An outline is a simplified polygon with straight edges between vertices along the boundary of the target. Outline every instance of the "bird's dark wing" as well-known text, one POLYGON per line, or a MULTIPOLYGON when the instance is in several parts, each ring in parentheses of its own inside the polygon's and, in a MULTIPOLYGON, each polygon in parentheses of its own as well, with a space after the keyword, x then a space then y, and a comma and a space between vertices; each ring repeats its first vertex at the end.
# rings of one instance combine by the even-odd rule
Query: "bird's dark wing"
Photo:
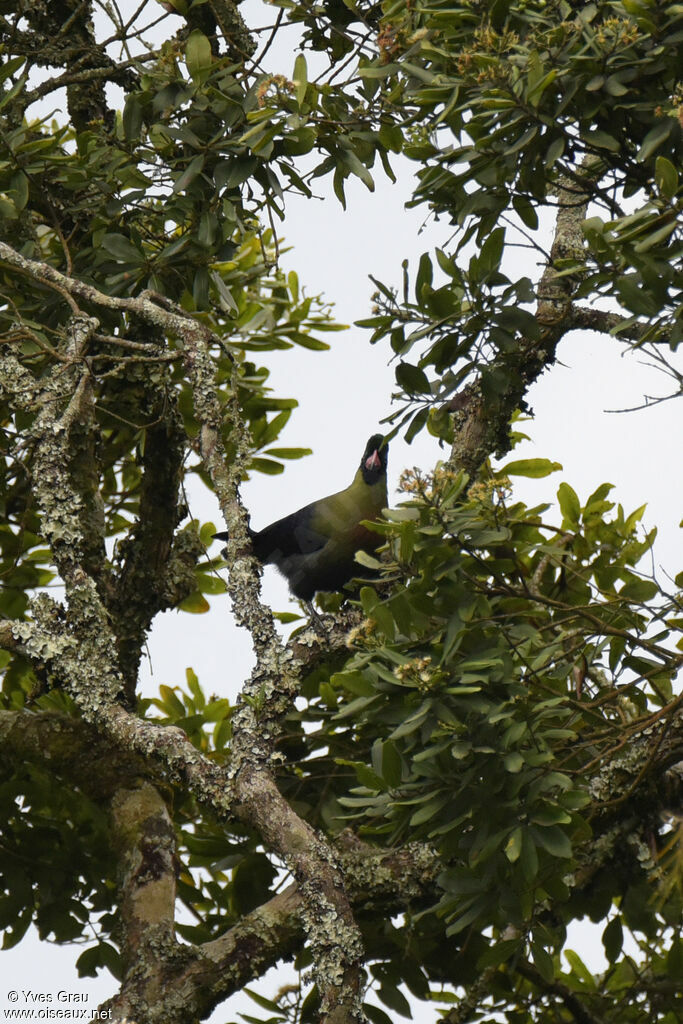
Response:
POLYGON ((252 536, 254 551, 261 561, 272 561, 274 555, 287 556, 313 553, 321 549, 327 542, 328 538, 317 531, 312 524, 314 505, 309 505, 279 520, 252 536))

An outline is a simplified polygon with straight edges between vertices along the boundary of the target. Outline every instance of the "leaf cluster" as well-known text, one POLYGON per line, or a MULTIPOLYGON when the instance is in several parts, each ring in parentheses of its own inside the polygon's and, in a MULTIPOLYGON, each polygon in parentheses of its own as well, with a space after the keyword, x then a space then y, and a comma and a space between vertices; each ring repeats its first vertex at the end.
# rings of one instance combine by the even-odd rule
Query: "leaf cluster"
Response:
MULTIPOLYGON (((642 508, 629 515, 607 499, 611 485, 603 485, 583 502, 566 482, 557 492, 565 521, 559 529, 544 520, 545 509, 511 501, 506 473, 545 474, 552 468, 540 461, 511 463, 488 483, 468 488, 465 477, 441 470, 429 477, 414 473, 404 481, 409 498, 382 527, 391 557, 381 568, 404 584, 383 596, 381 589, 366 587, 360 594, 366 620, 348 639, 354 652, 343 667, 329 665, 306 682, 307 709, 301 713, 310 748, 282 783, 287 794, 328 828, 349 824, 376 843, 398 846, 419 838, 438 847, 443 860, 439 899, 396 922, 363 922, 368 944, 393 980, 413 986, 399 965, 408 957, 432 983, 473 984, 481 971, 508 965, 493 990, 508 1007, 540 984, 502 991, 526 957, 547 985, 585 986, 575 962, 567 976, 560 957, 570 923, 586 914, 598 921, 614 906, 604 939, 614 971, 591 985, 601 1007, 633 981, 632 967, 615 936, 633 930, 644 948, 666 950, 668 930, 681 919, 680 893, 653 907, 651 895, 657 854, 646 841, 663 854, 669 838, 652 798, 665 763, 643 750, 643 774, 651 781, 628 793, 628 814, 617 820, 609 809, 614 793, 601 792, 594 781, 602 773, 619 775, 619 753, 657 713, 676 714, 671 686, 681 662, 673 646, 677 603, 638 567, 654 538, 639 531, 642 508)), ((384 1003, 396 1011, 400 993, 384 1003)))

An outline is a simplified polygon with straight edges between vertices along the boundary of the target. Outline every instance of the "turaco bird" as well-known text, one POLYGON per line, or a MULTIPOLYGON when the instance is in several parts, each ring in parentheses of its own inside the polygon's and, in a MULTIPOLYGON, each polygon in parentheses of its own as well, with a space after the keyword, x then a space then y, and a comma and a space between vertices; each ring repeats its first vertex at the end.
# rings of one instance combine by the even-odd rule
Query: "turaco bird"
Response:
MULTIPOLYGON (((254 553, 261 562, 273 564, 287 578, 292 595, 309 603, 316 591, 337 591, 361 570, 354 557, 357 550, 373 553, 383 542, 381 535, 362 526, 362 521, 376 519, 387 504, 387 467, 388 445, 384 444, 382 435, 376 434, 368 440, 358 469, 349 487, 312 503, 257 532, 249 530, 254 553)), ((218 533, 213 536, 218 539, 227 539, 228 533, 218 533)))

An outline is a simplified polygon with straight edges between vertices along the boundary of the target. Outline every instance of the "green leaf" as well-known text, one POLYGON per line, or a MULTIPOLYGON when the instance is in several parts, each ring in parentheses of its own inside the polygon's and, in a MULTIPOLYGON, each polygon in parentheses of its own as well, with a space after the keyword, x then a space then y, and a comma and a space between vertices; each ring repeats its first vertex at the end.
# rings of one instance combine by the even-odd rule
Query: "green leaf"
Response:
MULTIPOLYGON (((415 293, 416 301, 420 304, 424 287, 431 286, 433 279, 433 268, 431 259, 428 253, 423 253, 420 258, 415 283, 415 293)), ((391 298, 391 293, 387 296, 391 298)))
POLYGON ((517 750, 506 755, 503 759, 503 763, 506 770, 507 771, 514 774, 518 773, 524 765, 524 758, 517 750))
POLYGON ((384 982, 377 991, 378 997, 391 1009, 405 1017, 412 1017, 411 1010, 408 1001, 401 991, 394 985, 384 982))
POLYGON ((382 792, 386 789, 385 780, 375 771, 364 763, 341 758, 335 759, 337 764, 352 767, 360 784, 369 790, 382 792))
POLYGON ((400 362, 397 366, 395 372, 396 380, 400 387, 409 394, 423 394, 427 393, 431 394, 431 387, 428 379, 423 370, 416 366, 405 362, 400 362))
POLYGON ((346 672, 336 673, 331 676, 330 681, 333 686, 345 689, 357 696, 372 696, 375 691, 371 681, 359 671, 346 671, 346 672))
POLYGON ((249 466, 252 470, 263 473, 267 475, 278 475, 284 472, 284 467, 281 463, 259 457, 255 457, 250 460, 249 466))
POLYGON ((379 141, 387 150, 397 153, 401 152, 403 145, 403 133, 400 127, 397 125, 384 124, 379 131, 379 141))
POLYGON ((222 594, 226 592, 226 582, 219 576, 200 572, 196 572, 197 589, 202 593, 212 595, 222 594))
POLYGON ((366 1002, 363 1005, 363 1009, 366 1015, 373 1024, 395 1024, 395 1020, 391 1018, 380 1008, 366 1002))
POLYGON ((591 92, 601 89, 605 83, 605 75, 599 74, 594 76, 588 81, 584 87, 586 91, 591 92))
MULTIPOLYGON (((289 336, 294 343, 305 349, 313 351, 326 351, 330 348, 329 344, 309 334, 302 331, 298 331, 289 336)), ((322 326, 317 329, 323 329, 322 326)))
POLYGON ((535 808, 529 816, 529 820, 534 823, 544 826, 559 824, 566 824, 571 821, 571 817, 564 809, 557 805, 550 804, 546 804, 539 807, 535 808))
POLYGON ((505 854, 508 860, 512 863, 518 860, 522 849, 522 828, 518 826, 511 834, 505 847, 505 854))
POLYGON ((118 233, 110 233, 103 236, 100 245, 109 253, 117 259, 123 262, 136 265, 142 265, 145 261, 145 255, 127 238, 123 235, 118 233))
POLYGON ((203 709, 203 716, 206 721, 211 722, 219 722, 224 720, 231 712, 231 706, 229 701, 224 698, 210 700, 203 709))
POLYGON ((282 1011, 278 1004, 266 998, 255 991, 255 990, 245 987, 243 990, 255 1003, 263 1009, 280 1014, 280 1020, 284 1021, 286 1018, 282 1015, 282 1011))
POLYGON ((499 267, 503 252, 505 241, 505 227, 499 227, 492 231, 486 240, 481 249, 478 259, 480 267, 485 273, 490 273, 499 267))
POLYGON ((210 610, 210 606, 207 600, 199 591, 195 591, 186 598, 177 606, 179 610, 195 614, 204 614, 210 610))
POLYGON ((666 971, 669 976, 678 982, 683 975, 683 942, 679 934, 674 934, 670 948, 666 958, 666 971))
POLYGON ((525 878, 527 882, 532 882, 537 876, 539 867, 537 850, 533 837, 527 828, 523 835, 522 849, 520 859, 520 864, 525 878))
POLYGON ((114 969, 114 976, 119 977, 120 958, 116 949, 108 943, 100 942, 95 946, 91 947, 79 956, 76 962, 79 977, 97 977, 98 969, 106 967, 114 969))
POLYGON ((11 57, 3 62, 0 66, 0 83, 4 82, 9 77, 13 75, 26 61, 26 57, 22 55, 20 56, 11 57))
POLYGON ((503 328, 515 331, 532 339, 540 337, 540 326, 535 316, 530 312, 517 306, 508 305, 498 310, 494 317, 495 322, 499 324, 503 328))
POLYGON ((674 123, 672 119, 668 118, 663 118, 660 122, 653 127, 647 134, 635 158, 640 162, 645 162, 660 145, 668 138, 674 123))
POLYGON ((184 718, 186 713, 185 708, 183 704, 175 691, 176 688, 161 684, 159 688, 160 698, 160 702, 166 714, 172 717, 184 718))
POLYGON ((610 963, 615 963, 621 952, 623 945, 623 932, 621 920, 619 916, 612 919, 606 926, 602 934, 602 941, 605 951, 605 955, 610 963))
POLYGON ((534 964, 546 982, 552 983, 554 979, 554 965, 552 957, 539 942, 531 942, 531 948, 534 964))
POLYGON ((338 151, 338 158, 341 164, 345 166, 349 172, 360 179, 372 193, 375 188, 374 181, 370 172, 351 148, 340 148, 338 151))
POLYGON ((190 691, 194 699, 196 707, 201 709, 205 707, 206 701, 197 676, 193 669, 189 667, 186 670, 186 680, 190 691))
POLYGON ((615 152, 619 152, 621 147, 619 142, 615 137, 600 129, 594 129, 586 135, 586 141, 601 149, 606 149, 615 152))
POLYGON ((563 482, 558 489, 557 495, 558 501, 563 517, 563 528, 568 526, 574 529, 578 527, 581 511, 580 503, 577 494, 569 484, 563 482))
POLYGON ((558 826, 554 826, 535 828, 534 832, 535 837, 539 844, 553 856, 561 858, 570 858, 572 855, 572 848, 570 840, 564 831, 558 826))
POLYGON ((659 588, 656 582, 646 579, 632 578, 624 584, 619 592, 620 597, 624 597, 634 602, 645 602, 650 600, 656 596, 659 592, 659 588))
POLYGON ((174 182, 173 189, 173 193, 179 193, 185 190, 199 174, 202 170, 204 165, 205 159, 204 155, 201 154, 194 157, 185 169, 174 182))
POLYGON ((519 195, 513 195, 513 207, 525 226, 532 230, 538 229, 538 216, 535 208, 527 197, 519 195))
POLYGON ((296 460, 311 455, 314 451, 309 448, 269 448, 265 450, 265 454, 280 458, 291 460, 296 460))
POLYGON ((502 474, 510 476, 520 476, 532 478, 542 478, 562 469, 562 465, 547 459, 528 459, 514 461, 506 464, 497 471, 502 474))
POLYGON ((449 801, 449 796, 440 794, 428 800, 414 812, 410 819, 409 823, 412 827, 416 827, 430 821, 449 801))
POLYGON ((528 100, 534 107, 538 107, 543 93, 555 79, 558 73, 558 69, 554 68, 546 74, 537 82, 533 86, 528 92, 527 96, 528 100))
POLYGON ((504 963, 519 950, 521 943, 521 939, 516 938, 503 940, 498 942, 487 950, 477 961, 477 967, 481 972, 487 968, 495 968, 504 963))
MULTIPOLYGON (((28 76, 24 74, 4 93, 2 95, 0 99, 0 110, 1 110, 8 106, 25 87, 28 76)), ((16 939, 16 932, 15 934, 15 941, 16 939)))
POLYGON ((390 740, 381 743, 381 754, 379 772, 391 788, 396 787, 400 785, 402 778, 402 761, 396 744, 390 740))
POLYGON ((355 552, 354 559, 359 565, 375 570, 381 570, 384 564, 379 560, 368 554, 365 550, 360 549, 355 552))
POLYGON ((122 121, 125 137, 128 142, 133 142, 138 140, 143 118, 143 108, 139 97, 135 94, 131 94, 127 99, 123 110, 122 121))
POLYGON ((657 156, 655 163, 655 179, 660 190, 667 198, 672 199, 677 194, 679 180, 677 171, 673 164, 666 158, 662 156, 657 156))
POLYGON ((573 975, 592 991, 597 991, 597 987, 595 979, 592 973, 584 963, 576 952, 570 949, 564 948, 563 954, 570 966, 573 975))
POLYGON ((212 66, 212 55, 210 41, 200 30, 194 29, 188 37, 186 45, 186 65, 191 76, 194 81, 202 82, 207 78, 212 66))
POLYGON ((293 77, 296 89, 296 94, 297 102, 301 105, 305 98, 308 81, 307 66, 306 60, 303 53, 299 53, 295 59, 293 77))
POLYGON ((413 417, 405 435, 405 440, 409 445, 414 438, 423 428, 429 417, 430 408, 426 407, 425 408, 419 409, 413 417))
POLYGON ((647 251, 667 239, 677 228, 677 222, 672 218, 669 222, 662 225, 655 230, 647 234, 634 246, 635 252, 642 253, 647 251))
POLYGON ((249 156, 223 161, 216 165, 213 174, 217 189, 232 189, 241 184, 250 178, 258 165, 258 158, 249 156))
POLYGON ((620 75, 616 74, 608 78, 605 83, 605 90, 611 95, 617 97, 625 95, 629 90, 624 84, 620 75))

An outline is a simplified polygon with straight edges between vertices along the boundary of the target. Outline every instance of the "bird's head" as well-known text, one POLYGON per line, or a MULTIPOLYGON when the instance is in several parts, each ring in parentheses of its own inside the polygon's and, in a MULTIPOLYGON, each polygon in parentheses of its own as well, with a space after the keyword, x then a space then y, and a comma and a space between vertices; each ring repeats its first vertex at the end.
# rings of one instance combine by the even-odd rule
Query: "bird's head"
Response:
POLYGON ((376 483, 386 474, 388 457, 388 445, 384 441, 383 435, 377 434, 368 439, 360 464, 360 468, 364 482, 370 486, 376 483))

